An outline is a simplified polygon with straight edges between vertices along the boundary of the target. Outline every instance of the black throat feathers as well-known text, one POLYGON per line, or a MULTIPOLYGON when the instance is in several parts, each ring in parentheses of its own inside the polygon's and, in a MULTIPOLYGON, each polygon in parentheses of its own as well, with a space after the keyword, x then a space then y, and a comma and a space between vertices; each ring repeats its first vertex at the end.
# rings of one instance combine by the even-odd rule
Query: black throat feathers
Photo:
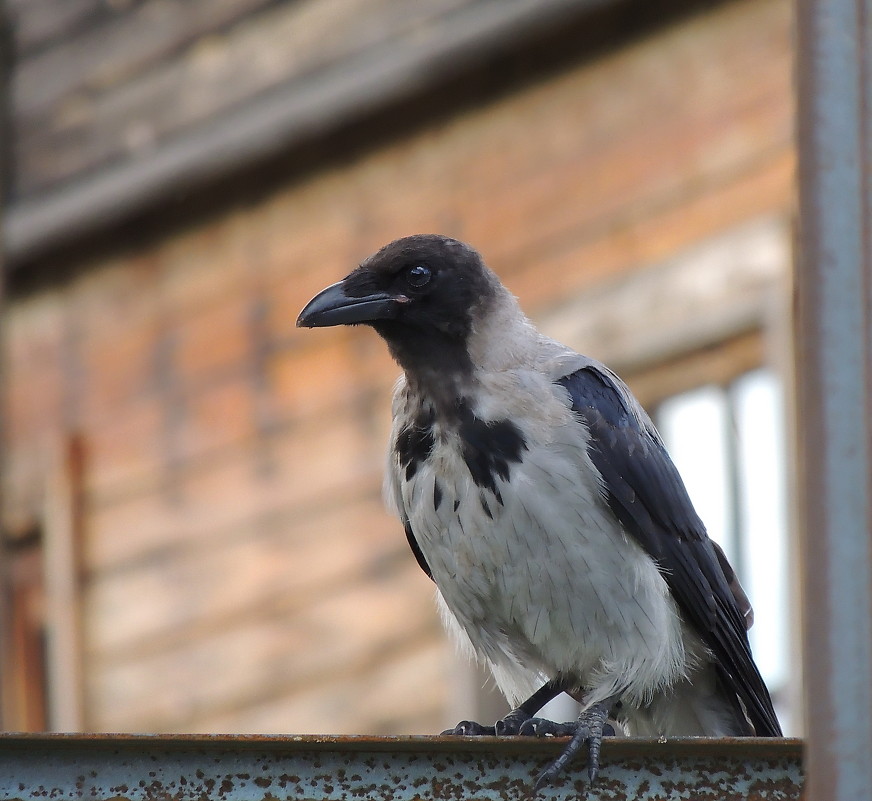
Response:
MULTIPOLYGON (((426 401, 422 403, 413 419, 400 430, 395 445, 397 455, 405 480, 411 480, 419 469, 431 456, 437 437, 455 433, 459 437, 462 458, 475 485, 493 493, 498 502, 502 502, 497 481, 509 481, 512 465, 521 461, 528 444, 519 428, 512 420, 485 421, 475 415, 467 399, 460 396, 445 415, 444 411, 438 418, 435 405, 426 401)), ((437 508, 441 501, 442 492, 437 482, 434 488, 434 504, 437 508)))

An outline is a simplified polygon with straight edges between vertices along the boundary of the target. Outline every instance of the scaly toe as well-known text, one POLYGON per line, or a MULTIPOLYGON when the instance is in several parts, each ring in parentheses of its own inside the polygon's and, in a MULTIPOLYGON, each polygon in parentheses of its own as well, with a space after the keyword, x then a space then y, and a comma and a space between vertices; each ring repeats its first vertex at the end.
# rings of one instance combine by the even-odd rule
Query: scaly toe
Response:
POLYGON ((527 736, 548 737, 553 737, 572 736, 577 730, 577 723, 558 723, 547 719, 534 717, 527 720, 520 727, 519 734, 527 736))
POLYGON ((586 746, 588 754, 588 775, 591 783, 596 779, 599 768, 599 759, 606 720, 612 705, 608 702, 603 702, 594 705, 581 713, 575 724, 554 724, 562 734, 567 726, 572 732, 571 739, 559 756, 540 773, 535 784, 537 790, 550 783, 565 770, 577 754, 586 746))
POLYGON ((440 734, 445 735, 468 736, 493 736, 495 733, 495 726, 485 726, 474 721, 465 720, 460 722, 452 729, 445 730, 440 734))
POLYGON ((520 709, 514 709, 501 719, 496 722, 495 727, 495 731, 498 736, 515 736, 521 734, 521 729, 530 719, 530 715, 520 709))

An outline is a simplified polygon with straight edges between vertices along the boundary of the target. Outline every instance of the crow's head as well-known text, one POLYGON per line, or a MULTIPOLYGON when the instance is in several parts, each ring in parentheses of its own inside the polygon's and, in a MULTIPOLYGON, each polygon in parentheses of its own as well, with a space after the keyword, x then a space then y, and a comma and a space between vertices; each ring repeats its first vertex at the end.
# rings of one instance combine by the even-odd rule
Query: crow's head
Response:
POLYGON ((368 258, 343 280, 326 288, 308 303, 297 320, 298 327, 316 327, 349 324, 369 324, 386 340, 395 358, 406 369, 433 367, 461 369, 469 362, 467 341, 497 297, 505 292, 495 274, 485 266, 479 254, 463 242, 437 235, 417 235, 395 240, 368 258))

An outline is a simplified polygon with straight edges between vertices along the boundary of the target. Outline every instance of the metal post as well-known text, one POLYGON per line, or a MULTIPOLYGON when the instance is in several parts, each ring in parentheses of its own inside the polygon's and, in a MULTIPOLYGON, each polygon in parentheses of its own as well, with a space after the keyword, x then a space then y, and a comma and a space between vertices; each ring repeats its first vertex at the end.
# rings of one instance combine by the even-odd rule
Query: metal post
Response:
POLYGON ((797 324, 796 345, 800 471, 800 516, 803 532, 804 612, 808 798, 845 801, 869 797, 872 780, 872 520, 872 213, 872 0, 797 0, 797 63, 800 217, 796 277, 797 324))
MULTIPOLYGON (((6 202, 9 192, 11 165, 11 108, 10 75, 12 67, 13 39, 5 2, 0 0, 0 321, 2 321, 6 300, 6 247, 4 225, 6 202)), ((5 552, 6 540, 3 522, 3 488, 4 454, 3 443, 5 436, 4 404, 0 404, 0 649, 7 640, 7 630, 9 625, 6 592, 8 585, 6 574, 8 563, 5 552)), ((9 697, 9 685, 2 658, 0 660, 0 730, 5 729, 5 719, 8 715, 9 697)), ((0 325, 0 393, 3 389, 5 378, 5 358, 3 330, 0 325)))

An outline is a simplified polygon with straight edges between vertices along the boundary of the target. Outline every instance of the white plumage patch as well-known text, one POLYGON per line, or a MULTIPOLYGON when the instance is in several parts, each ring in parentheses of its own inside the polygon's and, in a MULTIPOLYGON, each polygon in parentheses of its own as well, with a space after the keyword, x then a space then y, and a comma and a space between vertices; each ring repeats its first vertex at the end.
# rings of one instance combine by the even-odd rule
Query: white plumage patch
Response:
MULTIPOLYGON (((496 479, 496 493, 475 484, 463 459, 461 438, 453 428, 435 423, 433 449, 408 480, 394 456, 388 468, 388 488, 399 509, 409 522, 438 587, 445 621, 493 671, 497 683, 513 704, 532 691, 543 677, 571 676, 589 705, 618 694, 629 704, 641 705, 683 677, 687 661, 681 622, 665 582, 651 559, 627 536, 602 498, 596 472, 587 455, 587 433, 555 386, 538 372, 515 370, 479 374, 480 391, 471 395, 476 416, 486 421, 511 418, 526 442, 520 461, 511 465, 508 480, 496 479), (442 494, 438 506, 434 503, 434 481, 442 494), (488 405, 475 403, 480 396, 488 398, 488 405)), ((395 401, 399 431, 408 412, 420 402, 402 382, 395 401)))

